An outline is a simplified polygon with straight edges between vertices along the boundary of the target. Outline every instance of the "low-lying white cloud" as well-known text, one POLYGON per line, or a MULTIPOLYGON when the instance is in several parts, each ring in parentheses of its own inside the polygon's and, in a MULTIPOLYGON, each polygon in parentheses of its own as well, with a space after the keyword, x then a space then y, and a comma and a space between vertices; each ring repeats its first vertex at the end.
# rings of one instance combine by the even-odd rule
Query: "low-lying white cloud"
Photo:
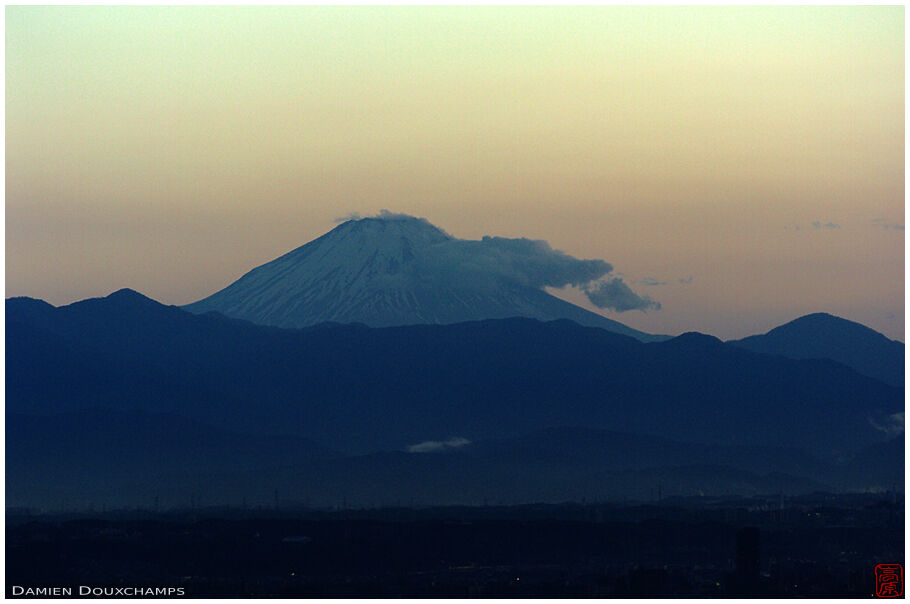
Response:
POLYGON ((905 416, 904 411, 890 415, 882 425, 872 420, 869 420, 873 427, 885 433, 890 437, 894 437, 904 433, 905 427, 904 418, 905 416))

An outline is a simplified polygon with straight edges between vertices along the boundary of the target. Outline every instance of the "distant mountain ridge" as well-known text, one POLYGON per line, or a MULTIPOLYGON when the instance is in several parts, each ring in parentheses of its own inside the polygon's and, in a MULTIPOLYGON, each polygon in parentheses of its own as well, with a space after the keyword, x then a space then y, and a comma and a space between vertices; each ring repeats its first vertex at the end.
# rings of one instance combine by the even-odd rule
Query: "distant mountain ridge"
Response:
POLYGON ((160 304, 129 290, 55 309, 29 299, 7 299, 7 412, 58 413, 99 406, 175 413, 228 430, 285 432, 351 451, 383 450, 451 436, 473 439, 503 437, 559 425, 576 425, 725 444, 800 445, 812 450, 864 446, 887 438, 876 426, 888 426, 890 416, 903 411, 903 392, 828 360, 793 360, 751 352, 700 334, 689 334, 663 342, 644 344, 632 338, 562 320, 550 322, 516 318, 443 325, 418 325, 388 328, 336 325, 294 330, 260 326, 214 314, 196 315, 160 304))
MULTIPOLYGON (((538 267, 524 265, 527 258, 512 252, 532 253, 539 242, 486 238, 482 241, 458 240, 425 220, 400 214, 346 221, 320 237, 276 259, 253 269, 220 291, 183 308, 196 314, 214 310, 227 316, 279 327, 303 327, 326 322, 361 323, 374 327, 420 324, 446 324, 517 316, 548 320, 564 318, 648 341, 667 339, 636 330, 548 294, 534 279, 538 267), (512 272, 531 275, 531 281, 513 278, 512 272)), ((558 260, 572 261, 581 272, 609 266, 601 261, 580 261, 546 248, 558 260)))
POLYGON ((660 487, 665 495, 799 493, 829 488, 888 488, 903 481, 903 391, 830 360, 794 360, 750 351, 695 332, 654 344, 564 320, 545 322, 521 318, 383 328, 326 323, 302 329, 267 327, 213 313, 198 315, 158 303, 130 289, 57 308, 39 300, 12 297, 6 301, 7 502, 11 505, 69 508, 88 505, 187 505, 191 502, 268 504, 279 497, 321 505, 395 503, 481 503, 489 499, 514 503, 624 497, 653 499, 660 487), (448 441, 458 446, 427 446, 427 441, 448 441))
MULTIPOLYGON (((43 508, 85 505, 182 507, 194 501, 204 505, 272 505, 277 491, 283 500, 319 505, 395 503, 442 504, 505 501, 513 503, 556 502, 589 498, 616 500, 627 498, 653 500, 661 488, 666 496, 776 493, 798 494, 844 486, 840 465, 820 462, 801 450, 733 446, 719 447, 586 428, 558 428, 526 434, 518 438, 476 442, 445 453, 411 453, 388 451, 347 457, 286 437, 225 432, 175 415, 93 409, 49 416, 8 414, 7 505, 43 508)), ((855 487, 892 483, 897 475, 894 469, 877 482, 854 481, 845 484, 855 487)))
POLYGON ((891 340, 879 333, 861 324, 825 313, 815 313, 803 316, 773 329, 765 333, 727 342, 735 346, 767 354, 776 354, 795 359, 830 359, 848 366, 863 374, 883 381, 893 386, 904 387, 905 347, 902 342, 891 340))

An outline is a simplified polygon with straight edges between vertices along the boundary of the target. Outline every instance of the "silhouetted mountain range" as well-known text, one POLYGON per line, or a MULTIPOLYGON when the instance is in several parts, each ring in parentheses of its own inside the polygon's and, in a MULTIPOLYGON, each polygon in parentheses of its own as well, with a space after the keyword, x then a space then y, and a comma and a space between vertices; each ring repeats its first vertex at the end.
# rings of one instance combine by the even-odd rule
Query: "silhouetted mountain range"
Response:
POLYGON ((257 326, 212 314, 199 316, 159 304, 132 291, 122 290, 106 298, 87 300, 57 309, 27 298, 7 300, 7 411, 22 413, 55 413, 95 407, 173 412, 229 430, 290 433, 352 452, 400 448, 419 442, 461 436, 472 439, 512 436, 557 425, 578 425, 716 443, 801 446, 820 451, 861 446, 885 439, 882 430, 903 407, 903 391, 857 373, 829 360, 796 360, 754 353, 707 336, 689 334, 664 342, 644 344, 629 337, 564 321, 517 319, 375 329, 359 326, 324 325, 298 331, 257 326))
POLYGON ((765 334, 752 336, 728 343, 757 352, 776 354, 795 359, 811 359, 828 358, 853 368, 860 373, 873 377, 898 387, 904 387, 904 343, 887 338, 883 335, 863 325, 825 313, 816 313, 801 317, 771 330, 765 334))
MULTIPOLYGON (((840 463, 821 461, 796 448, 712 446, 585 428, 548 429, 516 438, 464 443, 457 447, 424 453, 395 451, 348 457, 288 437, 229 433, 175 415, 95 409, 51 416, 7 415, 7 505, 40 507, 141 506, 232 505, 273 505, 275 498, 314 505, 350 505, 462 503, 466 504, 638 499, 648 501, 660 496, 718 495, 772 493, 800 494, 825 489, 892 485, 901 481, 895 466, 871 482, 853 474, 853 460, 840 463)), ((857 462, 881 462, 881 456, 864 452, 857 462)))
POLYGON ((427 503, 501 501, 558 501, 582 498, 650 498, 661 487, 666 494, 804 492, 822 488, 886 488, 901 481, 903 412, 903 391, 829 360, 795 360, 753 352, 696 332, 654 344, 564 320, 545 322, 523 318, 383 328, 328 323, 303 329, 265 327, 213 313, 198 315, 158 303, 129 289, 57 308, 39 300, 16 298, 6 300, 7 410, 7 495, 9 504, 58 506, 66 502, 148 503, 157 496, 167 505, 185 505, 190 497, 239 504, 242 497, 268 502, 276 489, 285 497, 337 505, 339 498, 363 504, 405 499, 427 503))

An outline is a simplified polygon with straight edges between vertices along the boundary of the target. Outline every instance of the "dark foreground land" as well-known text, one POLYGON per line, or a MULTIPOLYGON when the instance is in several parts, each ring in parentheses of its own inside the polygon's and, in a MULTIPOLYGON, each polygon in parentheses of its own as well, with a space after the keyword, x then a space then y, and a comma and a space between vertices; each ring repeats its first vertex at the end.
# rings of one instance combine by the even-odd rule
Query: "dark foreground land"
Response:
POLYGON ((206 509, 163 512, 143 511, 43 515, 23 510, 8 510, 6 534, 6 595, 15 596, 14 588, 69 587, 77 597, 80 587, 180 587, 185 597, 233 596, 238 597, 539 597, 710 596, 869 597, 875 593, 874 565, 904 562, 904 503, 902 494, 816 495, 789 498, 773 497, 738 499, 695 498, 666 500, 658 504, 588 504, 326 510, 298 509, 206 509))

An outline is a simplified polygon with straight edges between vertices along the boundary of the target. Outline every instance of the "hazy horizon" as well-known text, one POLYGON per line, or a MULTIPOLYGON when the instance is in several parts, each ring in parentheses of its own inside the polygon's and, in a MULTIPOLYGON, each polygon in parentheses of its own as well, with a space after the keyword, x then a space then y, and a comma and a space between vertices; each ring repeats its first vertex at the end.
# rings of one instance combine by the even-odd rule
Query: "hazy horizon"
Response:
POLYGON ((829 312, 904 341, 904 7, 183 7, 6 7, 6 296, 32 296, 59 305, 129 287, 167 304, 188 304, 223 288, 250 270, 322 235, 348 213, 374 214, 382 209, 423 217, 458 238, 476 240, 486 235, 542 240, 576 258, 605 260, 637 294, 659 301, 661 310, 615 312, 596 308, 577 290, 559 291, 558 296, 650 334, 702 331, 728 340, 762 332, 810 312, 829 312))

